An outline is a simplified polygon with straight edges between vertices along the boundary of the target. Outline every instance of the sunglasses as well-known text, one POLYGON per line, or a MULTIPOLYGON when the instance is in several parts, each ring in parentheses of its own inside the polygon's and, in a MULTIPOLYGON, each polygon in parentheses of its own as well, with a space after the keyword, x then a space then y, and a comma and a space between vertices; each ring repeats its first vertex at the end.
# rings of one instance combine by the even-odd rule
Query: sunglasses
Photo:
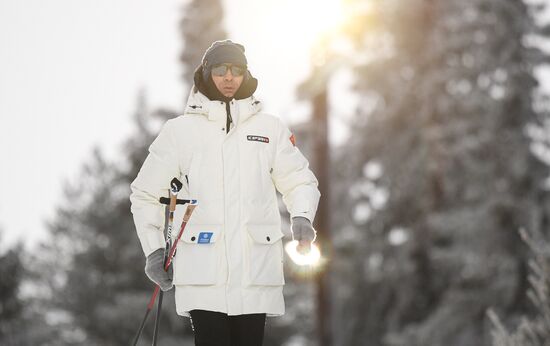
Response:
POLYGON ((229 68, 231 70, 231 74, 234 76, 241 76, 245 73, 246 69, 247 68, 242 66, 236 65, 227 64, 223 64, 219 65, 213 66, 211 70, 213 75, 218 76, 225 76, 229 68))

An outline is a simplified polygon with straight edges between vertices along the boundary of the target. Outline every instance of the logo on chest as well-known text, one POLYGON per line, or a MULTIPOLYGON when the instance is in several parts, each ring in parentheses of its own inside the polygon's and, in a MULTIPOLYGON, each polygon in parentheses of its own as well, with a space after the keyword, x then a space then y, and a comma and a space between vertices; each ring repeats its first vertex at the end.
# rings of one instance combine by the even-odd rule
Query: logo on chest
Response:
POLYGON ((267 137, 255 135, 247 135, 247 140, 250 141, 254 141, 266 143, 269 143, 269 138, 267 137))

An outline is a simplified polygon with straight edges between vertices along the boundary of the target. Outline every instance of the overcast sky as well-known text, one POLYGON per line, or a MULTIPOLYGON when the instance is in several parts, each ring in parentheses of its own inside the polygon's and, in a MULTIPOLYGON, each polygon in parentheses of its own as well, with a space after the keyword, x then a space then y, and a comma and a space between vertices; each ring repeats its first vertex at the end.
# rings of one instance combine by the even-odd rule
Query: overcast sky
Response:
MULTIPOLYGON (((52 217, 56 203, 61 200, 61 184, 64 179, 75 180, 82 163, 87 161, 93 146, 98 144, 111 160, 120 156, 120 144, 130 131, 131 115, 136 106, 136 98, 140 88, 145 88, 150 108, 166 107, 180 111, 183 107, 183 86, 180 80, 181 68, 177 60, 182 47, 177 28, 184 0, 0 0, 0 155, 2 166, 0 173, 0 227, 3 231, 0 249, 4 249, 20 238, 33 244, 46 235, 43 221, 52 217)), ((245 45, 251 70, 259 80, 257 96, 264 101, 264 109, 279 116, 288 124, 302 120, 307 113, 294 102, 294 87, 309 74, 310 49, 317 32, 334 20, 338 4, 337 0, 326 1, 322 9, 315 0, 292 1, 288 0, 225 0, 226 25, 230 38, 245 45), (311 16, 313 7, 321 11, 316 17, 311 16)))

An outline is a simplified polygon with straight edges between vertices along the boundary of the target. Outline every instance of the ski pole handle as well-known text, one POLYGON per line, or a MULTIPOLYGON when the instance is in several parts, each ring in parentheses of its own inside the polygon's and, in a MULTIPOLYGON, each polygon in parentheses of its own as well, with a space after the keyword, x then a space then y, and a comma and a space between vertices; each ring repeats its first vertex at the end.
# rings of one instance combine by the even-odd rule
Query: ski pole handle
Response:
POLYGON ((171 187, 170 192, 170 203, 169 208, 170 212, 174 212, 176 208, 177 199, 177 195, 178 193, 181 189, 183 185, 177 178, 173 178, 170 184, 171 187))
POLYGON ((190 218, 193 212, 198 205, 198 201, 196 200, 191 200, 187 207, 185 214, 184 214, 182 223, 177 237, 170 250, 165 266, 165 271, 167 271, 173 259, 175 250, 176 250, 177 245, 190 218))

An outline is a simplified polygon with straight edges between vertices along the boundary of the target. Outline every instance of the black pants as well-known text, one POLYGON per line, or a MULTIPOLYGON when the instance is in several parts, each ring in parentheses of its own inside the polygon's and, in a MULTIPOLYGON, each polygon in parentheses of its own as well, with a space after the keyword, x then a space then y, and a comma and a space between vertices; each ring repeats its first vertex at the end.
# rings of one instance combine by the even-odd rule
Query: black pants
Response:
POLYGON ((190 310, 192 328, 194 332, 196 346, 262 346, 264 334, 264 329, 266 322, 266 313, 229 316, 224 313, 201 310, 190 310))

